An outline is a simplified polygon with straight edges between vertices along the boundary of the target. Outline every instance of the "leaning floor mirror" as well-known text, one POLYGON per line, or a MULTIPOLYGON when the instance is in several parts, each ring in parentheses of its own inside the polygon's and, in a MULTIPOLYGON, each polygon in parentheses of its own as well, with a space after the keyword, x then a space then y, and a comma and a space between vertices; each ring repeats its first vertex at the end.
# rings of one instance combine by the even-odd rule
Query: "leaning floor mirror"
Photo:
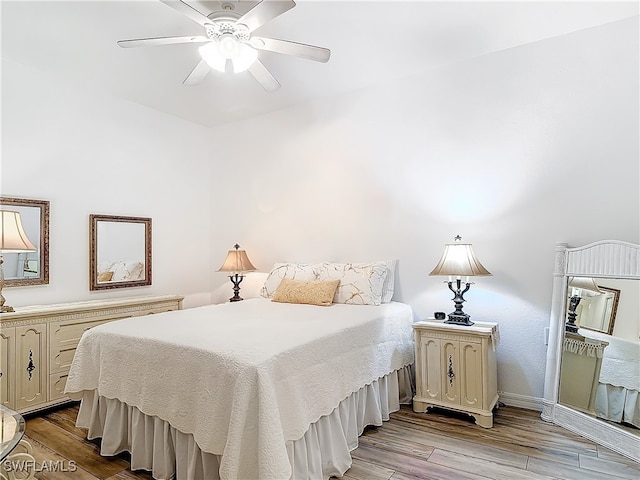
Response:
POLYGON ((49 216, 50 205, 48 201, 31 199, 0 197, 0 202, 2 242, 0 246, 0 251, 3 261, 2 268, 4 276, 4 287, 49 284, 49 216))
POLYGON ((151 242, 152 235, 151 226, 151 218, 91 214, 90 219, 90 290, 98 290, 152 285, 152 280, 151 257, 152 259, 151 242))
POLYGON ((632 459, 640 463, 640 246, 622 241, 603 241, 571 249, 565 244, 559 244, 556 249, 556 265, 554 276, 542 419, 553 422, 632 459))

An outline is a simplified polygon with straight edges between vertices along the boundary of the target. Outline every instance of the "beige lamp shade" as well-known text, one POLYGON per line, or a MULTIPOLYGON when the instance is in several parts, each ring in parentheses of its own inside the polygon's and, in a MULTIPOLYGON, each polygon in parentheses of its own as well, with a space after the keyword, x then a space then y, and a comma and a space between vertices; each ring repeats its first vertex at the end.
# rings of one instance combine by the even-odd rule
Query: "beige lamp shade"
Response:
POLYGON ((226 258, 222 266, 217 270, 223 272, 234 272, 238 273, 257 270, 255 266, 251 262, 248 257, 245 250, 239 249, 239 245, 235 245, 235 250, 229 250, 226 258))
POLYGON ((473 251, 471 244, 457 243, 446 244, 443 254, 439 262, 429 275, 436 276, 488 276, 492 275, 480 262, 476 257, 473 251))
POLYGON ((37 249, 28 238, 23 228, 20 213, 16 211, 0 210, 0 251, 5 253, 16 252, 36 251, 37 249))
POLYGON ((571 277, 569 281, 569 286, 578 289, 588 290, 593 292, 602 293, 598 286, 593 278, 589 277, 571 277))

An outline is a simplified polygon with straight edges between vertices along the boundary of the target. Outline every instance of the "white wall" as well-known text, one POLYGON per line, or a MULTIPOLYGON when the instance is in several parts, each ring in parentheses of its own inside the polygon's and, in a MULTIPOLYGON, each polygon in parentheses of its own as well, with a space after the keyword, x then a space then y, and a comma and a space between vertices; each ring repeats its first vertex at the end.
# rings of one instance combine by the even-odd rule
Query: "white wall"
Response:
MULTIPOLYGON (((498 320, 503 338, 498 350, 500 391, 541 398, 545 356, 544 328, 548 323, 554 244, 560 240, 575 246, 607 238, 640 242, 638 123, 638 22, 636 18, 492 54, 391 84, 295 108, 211 131, 121 100, 103 97, 85 88, 63 84, 45 73, 2 59, 2 155, 0 187, 1 195, 51 200, 51 273, 49 286, 7 288, 4 294, 13 306, 110 297, 167 293, 184 293, 190 306, 228 298, 232 287, 224 274, 215 272, 235 242, 246 248, 253 263, 266 272, 275 261, 366 260, 396 258, 400 260, 396 299, 411 304, 418 319, 454 307, 442 279, 428 276, 446 244, 458 233, 473 244, 479 258, 494 276, 477 278, 465 308, 475 320, 498 320), (153 286, 96 293, 88 291, 88 218, 90 213, 153 217, 153 286)), ((255 274, 246 279, 241 295, 255 294, 264 274, 255 274)))
MULTIPOLYGON (((555 242, 579 245, 610 238, 638 243, 640 237, 639 177, 638 18, 634 18, 488 55, 399 82, 279 112, 216 130, 218 153, 239 174, 237 184, 214 173, 212 179, 219 231, 212 239, 212 256, 221 263, 228 248, 239 241, 257 267, 266 270, 276 261, 400 259, 397 299, 411 304, 418 318, 428 317, 436 310, 452 311, 451 295, 440 278, 427 276, 438 260, 444 245, 458 233, 473 244, 478 257, 494 276, 478 278, 467 296, 466 309, 475 321, 499 321, 502 339, 498 352, 500 391, 539 399, 542 395, 555 242), (233 205, 218 201, 234 197, 233 205)), ((216 300, 231 294, 227 278, 219 274, 216 300)))
POLYGON ((613 336, 636 342, 640 340, 640 283, 636 280, 628 280, 598 279, 598 284, 602 286, 620 290, 620 296, 614 324, 613 336))
POLYGON ((212 276, 209 245, 211 232, 212 204, 209 185, 213 162, 210 146, 209 130, 122 100, 100 96, 86 88, 65 84, 46 74, 2 58, 2 155, 0 189, 2 196, 50 200, 50 284, 41 286, 7 288, 4 293, 9 305, 20 306, 112 297, 173 293, 186 295, 185 306, 210 302, 212 276), (152 217, 153 286, 94 292, 89 292, 89 217, 90 213, 152 217))

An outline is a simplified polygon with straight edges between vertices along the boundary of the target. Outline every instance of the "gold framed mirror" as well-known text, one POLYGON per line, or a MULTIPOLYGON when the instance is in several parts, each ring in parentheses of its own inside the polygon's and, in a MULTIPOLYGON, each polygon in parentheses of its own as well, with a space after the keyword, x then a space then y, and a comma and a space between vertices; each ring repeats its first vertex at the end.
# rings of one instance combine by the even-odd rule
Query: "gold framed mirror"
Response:
POLYGON ((152 227, 151 218, 90 214, 90 290, 99 290, 130 287, 147 286, 152 284, 152 270, 151 266, 152 254, 151 242, 152 236, 152 227))
POLYGON ((34 248, 27 251, 2 251, 4 279, 4 287, 40 285, 49 283, 49 235, 50 201, 7 197, 0 197, 0 210, 19 213, 20 223, 24 233, 34 248))
MULTIPOLYGON (((618 306, 620 299, 620 289, 606 287, 600 284, 602 279, 597 279, 599 280, 596 286, 597 291, 585 290, 571 293, 577 293, 577 297, 580 299, 576 309, 576 326, 582 328, 610 335, 613 334, 618 306)), ((568 289, 572 290, 570 281, 568 289)))

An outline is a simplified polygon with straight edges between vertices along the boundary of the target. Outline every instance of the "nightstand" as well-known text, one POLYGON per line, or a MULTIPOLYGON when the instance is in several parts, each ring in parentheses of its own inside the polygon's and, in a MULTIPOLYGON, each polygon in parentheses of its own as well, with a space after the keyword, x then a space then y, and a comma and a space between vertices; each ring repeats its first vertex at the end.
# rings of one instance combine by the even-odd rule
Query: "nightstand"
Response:
POLYGON ((493 424, 493 409, 498 403, 496 351, 499 337, 497 323, 489 322, 477 322, 471 326, 447 324, 442 321, 430 319, 413 324, 415 344, 416 378, 416 394, 413 400, 413 410, 420 413, 426 412, 429 407, 439 407, 466 413, 474 417, 477 424, 486 428, 491 428, 493 424))

